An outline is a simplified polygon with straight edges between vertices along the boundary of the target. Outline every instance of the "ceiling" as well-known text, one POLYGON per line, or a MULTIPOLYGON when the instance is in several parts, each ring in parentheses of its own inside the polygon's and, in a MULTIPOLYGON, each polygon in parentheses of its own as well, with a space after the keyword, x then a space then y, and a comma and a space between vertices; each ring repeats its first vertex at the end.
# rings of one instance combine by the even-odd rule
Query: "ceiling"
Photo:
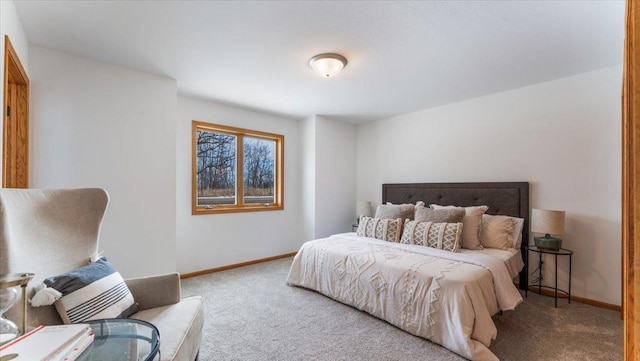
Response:
POLYGON ((179 93, 297 119, 318 115, 359 123, 423 109, 547 81, 622 63, 625 1, 255 1, 16 1, 14 5, 30 43, 176 79, 179 93), (323 52, 337 52, 348 58, 348 66, 335 77, 327 79, 318 76, 306 65, 310 57, 323 52))

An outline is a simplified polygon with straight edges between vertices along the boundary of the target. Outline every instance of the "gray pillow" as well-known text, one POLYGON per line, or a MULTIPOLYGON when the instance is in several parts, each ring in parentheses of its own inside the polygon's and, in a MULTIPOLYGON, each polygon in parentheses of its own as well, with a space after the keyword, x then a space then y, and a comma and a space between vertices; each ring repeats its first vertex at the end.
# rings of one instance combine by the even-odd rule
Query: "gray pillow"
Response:
POLYGON ((415 205, 411 204, 380 204, 377 208, 374 218, 387 219, 395 219, 399 218, 403 220, 408 219, 413 220, 415 211, 415 205))
POLYGON ((432 209, 424 207, 417 207, 415 211, 415 220, 423 222, 444 223, 455 223, 462 222, 465 215, 465 210, 461 208, 459 209, 432 209))

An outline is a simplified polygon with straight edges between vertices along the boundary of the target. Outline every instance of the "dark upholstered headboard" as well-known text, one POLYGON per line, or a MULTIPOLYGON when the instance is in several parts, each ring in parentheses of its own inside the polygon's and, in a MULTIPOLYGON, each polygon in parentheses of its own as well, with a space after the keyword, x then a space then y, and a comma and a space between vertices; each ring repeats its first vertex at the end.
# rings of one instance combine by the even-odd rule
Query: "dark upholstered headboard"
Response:
POLYGON ((489 207, 487 214, 512 216, 525 219, 522 235, 521 253, 526 267, 520 272, 519 288, 526 289, 528 285, 527 262, 528 253, 526 247, 529 243, 529 182, 482 182, 480 183, 424 183, 382 184, 382 203, 390 202, 395 204, 412 203, 423 201, 427 206, 432 203, 443 205, 472 206, 479 205, 485 205, 489 207))

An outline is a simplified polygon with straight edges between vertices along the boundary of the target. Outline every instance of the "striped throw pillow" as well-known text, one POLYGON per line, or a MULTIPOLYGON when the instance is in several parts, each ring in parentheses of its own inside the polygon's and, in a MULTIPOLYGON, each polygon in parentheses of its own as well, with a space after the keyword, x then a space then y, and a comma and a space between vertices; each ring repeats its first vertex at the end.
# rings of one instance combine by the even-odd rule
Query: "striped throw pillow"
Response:
POLYGON ((64 274, 48 278, 43 281, 45 285, 62 293, 62 297, 54 304, 64 323, 76 323, 94 319, 113 318, 123 318, 137 312, 137 306, 130 291, 119 272, 103 257, 95 262, 64 274))

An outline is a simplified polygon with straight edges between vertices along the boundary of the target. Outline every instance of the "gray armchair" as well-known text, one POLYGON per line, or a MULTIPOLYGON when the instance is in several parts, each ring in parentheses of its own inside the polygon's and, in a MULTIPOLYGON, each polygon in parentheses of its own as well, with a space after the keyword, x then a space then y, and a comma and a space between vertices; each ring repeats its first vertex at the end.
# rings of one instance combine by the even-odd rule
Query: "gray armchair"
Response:
MULTIPOLYGON (((35 276, 28 286, 27 295, 32 295, 34 287, 48 277, 64 273, 86 265, 91 257, 98 252, 98 239, 100 228, 109 197, 103 189, 78 189, 56 190, 34 189, 0 189, 0 274, 27 272, 34 272, 35 276)), ((181 298, 179 273, 125 280, 138 306, 138 312, 130 317, 145 320, 155 325, 160 331, 162 361, 191 361, 197 358, 202 336, 203 318, 202 299, 198 296, 181 298)), ((62 324, 62 320, 53 306, 28 307, 27 329, 40 325, 62 324)), ((20 301, 9 312, 9 318, 20 320, 20 301)))

